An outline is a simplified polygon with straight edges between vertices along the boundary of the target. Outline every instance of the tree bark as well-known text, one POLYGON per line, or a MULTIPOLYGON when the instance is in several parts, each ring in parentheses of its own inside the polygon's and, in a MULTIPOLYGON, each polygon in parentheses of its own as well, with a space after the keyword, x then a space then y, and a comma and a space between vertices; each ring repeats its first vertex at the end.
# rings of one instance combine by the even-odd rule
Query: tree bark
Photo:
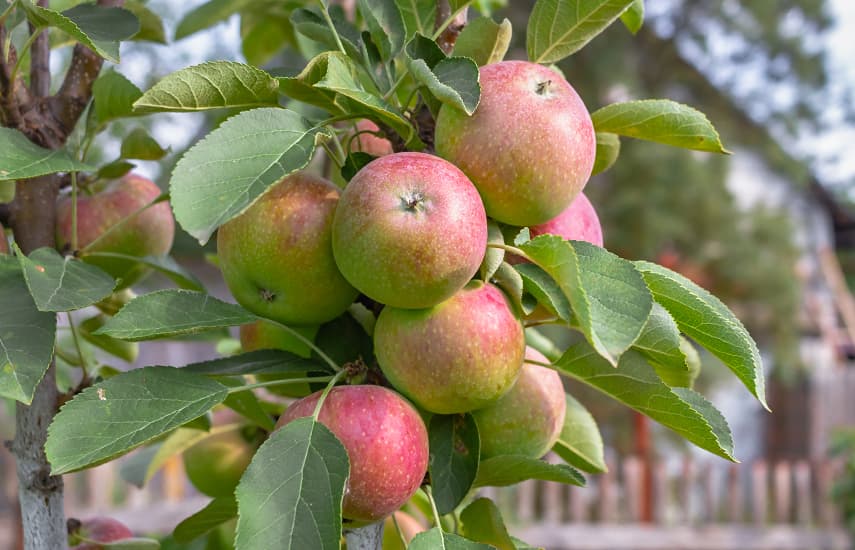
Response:
POLYGON ((345 532, 345 536, 348 550, 382 550, 384 522, 381 521, 361 528, 350 530, 345 532))

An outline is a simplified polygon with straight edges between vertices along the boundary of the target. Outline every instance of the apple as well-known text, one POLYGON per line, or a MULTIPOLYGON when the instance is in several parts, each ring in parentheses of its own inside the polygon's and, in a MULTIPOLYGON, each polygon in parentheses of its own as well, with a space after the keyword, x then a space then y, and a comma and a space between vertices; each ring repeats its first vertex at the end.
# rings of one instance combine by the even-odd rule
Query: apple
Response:
POLYGON ((406 512, 398 511, 384 520, 384 529, 382 546, 382 550, 407 550, 401 540, 401 535, 408 544, 419 533, 426 531, 426 527, 414 517, 406 512), (400 536, 397 530, 400 529, 400 536), (397 523, 397 528, 394 524, 397 523))
POLYGON ((503 223, 518 226, 529 226, 544 223, 560 214, 582 190, 591 174, 596 152, 595 133, 591 119, 583 102, 571 85, 558 73, 547 67, 524 61, 506 61, 480 67, 481 98, 479 106, 471 117, 461 110, 448 106, 441 108, 436 122, 435 145, 438 154, 460 168, 478 188, 489 216, 503 223))
POLYGON ((0 224, 0 254, 9 254, 9 249, 8 242, 5 234, 5 230, 2 224, 0 224))
POLYGON ((348 281, 374 301, 400 308, 424 308, 433 306, 450 297, 467 283, 478 270, 486 249, 487 237, 487 221, 483 205, 476 189, 464 174, 450 163, 432 155, 408 152, 388 155, 371 162, 356 174, 343 192, 333 225, 333 249, 337 264, 348 281))
POLYGON ((217 247, 220 265, 227 285, 238 302, 253 313, 290 325, 315 325, 331 320, 343 313, 356 297, 358 293, 339 272, 334 259, 331 241, 333 216, 339 201, 339 189, 326 180, 306 173, 296 173, 277 183, 244 213, 221 226, 218 232, 217 247))
MULTIPOLYGON (((248 352, 263 349, 277 349, 287 351, 305 358, 311 357, 311 349, 295 336, 283 328, 266 321, 260 320, 253 323, 242 325, 239 330, 239 334, 242 350, 248 352)), ((266 389, 278 395, 289 397, 303 397, 312 393, 309 383, 301 383, 299 384, 287 384, 279 386, 271 386, 266 389)), ((261 382, 294 378, 305 378, 307 373, 290 373, 279 375, 269 375, 259 374, 256 378, 261 382)), ((296 327, 293 329, 311 341, 314 337, 318 330, 319 326, 309 326, 305 327, 296 327)))
POLYGON ((513 312, 504 294, 497 287, 478 281, 474 281, 449 299, 432 308, 415 310, 387 307, 380 313, 375 328, 375 353, 384 375, 395 388, 427 411, 441 414, 462 413, 489 405, 511 388, 523 363, 525 345, 522 325, 513 312))
POLYGON ((189 479, 195 488, 205 495, 213 497, 224 497, 232 495, 254 454, 255 448, 244 437, 240 429, 236 428, 206 437, 185 451, 183 455, 185 470, 189 479))
POLYGON ((104 517, 97 517, 83 521, 68 519, 69 544, 72 550, 100 550, 104 547, 100 543, 108 543, 133 538, 133 534, 127 526, 115 519, 104 517), (93 542, 84 542, 85 539, 93 542))
MULTIPOLYGON (((398 394, 387 388, 370 385, 335 386, 329 393, 319 415, 319 421, 332 431, 343 444, 350 458, 350 475, 347 482, 342 509, 343 517, 358 521, 376 521, 394 512, 412 496, 421 484, 427 471, 428 459, 428 437, 425 425, 415 408, 398 394)), ((298 418, 311 416, 322 392, 317 392, 290 405, 276 425, 281 427, 298 418)))
POLYGON ((544 223, 530 227, 530 237, 534 238, 540 235, 547 234, 557 235, 567 240, 585 241, 600 247, 604 246, 602 228, 596 211, 588 198, 581 191, 567 208, 556 217, 544 223))
MULTIPOLYGON (((534 364, 524 363, 514 386, 495 402, 472 413, 477 425, 481 440, 481 458, 488 458, 500 455, 523 455, 539 459, 552 448, 562 429, 566 411, 566 400, 562 381, 557 371, 534 364)), ((525 353, 526 360, 547 363, 551 362, 534 348, 527 347, 525 353)))
MULTIPOLYGON (((82 249, 88 247, 88 252, 118 253, 137 257, 166 255, 171 249, 175 230, 173 217, 168 203, 164 201, 154 205, 131 217, 135 213, 161 195, 161 191, 155 183, 139 175, 130 174, 110 182, 104 189, 91 196, 79 195, 77 203, 77 227, 78 247, 82 249), (105 232, 121 222, 123 224, 100 239, 105 232)), ((83 254, 84 261, 97 266, 119 280, 118 290, 134 284, 151 270, 140 263, 119 259, 88 256, 83 254)), ((59 250, 67 250, 71 247, 72 221, 72 203, 70 195, 60 199, 57 209, 56 239, 59 250)))
POLYGON ((377 157, 388 155, 394 152, 393 147, 390 141, 375 134, 380 132, 380 129, 372 120, 362 119, 355 124, 355 132, 350 142, 350 152, 363 152, 371 155, 377 157))

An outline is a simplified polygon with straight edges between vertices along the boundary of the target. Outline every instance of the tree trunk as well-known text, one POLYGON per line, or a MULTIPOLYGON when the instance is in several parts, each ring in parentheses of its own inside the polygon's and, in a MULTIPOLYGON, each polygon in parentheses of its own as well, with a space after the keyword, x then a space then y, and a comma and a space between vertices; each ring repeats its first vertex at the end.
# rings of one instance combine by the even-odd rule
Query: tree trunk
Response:
POLYGON ((384 522, 379 520, 379 522, 360 528, 346 531, 345 536, 348 550, 382 550, 384 522))

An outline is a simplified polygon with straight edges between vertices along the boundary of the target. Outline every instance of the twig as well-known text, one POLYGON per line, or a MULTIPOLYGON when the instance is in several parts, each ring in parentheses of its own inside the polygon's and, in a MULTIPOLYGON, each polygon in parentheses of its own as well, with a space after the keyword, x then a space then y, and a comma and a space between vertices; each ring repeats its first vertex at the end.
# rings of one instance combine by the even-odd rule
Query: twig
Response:
MULTIPOLYGON (((49 62, 50 49, 49 42, 49 34, 46 29, 37 29, 30 23, 30 32, 38 34, 33 43, 30 56, 30 85, 32 93, 37 97, 47 97, 50 92, 51 77, 50 73, 49 62)), ((48 7, 48 0, 38 0, 38 5, 42 7, 48 7)))

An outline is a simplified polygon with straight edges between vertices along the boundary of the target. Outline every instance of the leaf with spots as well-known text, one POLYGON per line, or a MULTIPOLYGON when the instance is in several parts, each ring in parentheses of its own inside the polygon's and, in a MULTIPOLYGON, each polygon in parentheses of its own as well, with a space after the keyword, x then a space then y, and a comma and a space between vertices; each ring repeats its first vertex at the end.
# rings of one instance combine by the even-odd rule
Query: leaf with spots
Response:
POLYGON ((117 282, 109 275, 97 267, 85 263, 71 256, 61 256, 55 249, 46 247, 35 250, 27 257, 16 247, 16 252, 28 287, 39 311, 60 312, 77 310, 97 303, 111 294, 117 282))

